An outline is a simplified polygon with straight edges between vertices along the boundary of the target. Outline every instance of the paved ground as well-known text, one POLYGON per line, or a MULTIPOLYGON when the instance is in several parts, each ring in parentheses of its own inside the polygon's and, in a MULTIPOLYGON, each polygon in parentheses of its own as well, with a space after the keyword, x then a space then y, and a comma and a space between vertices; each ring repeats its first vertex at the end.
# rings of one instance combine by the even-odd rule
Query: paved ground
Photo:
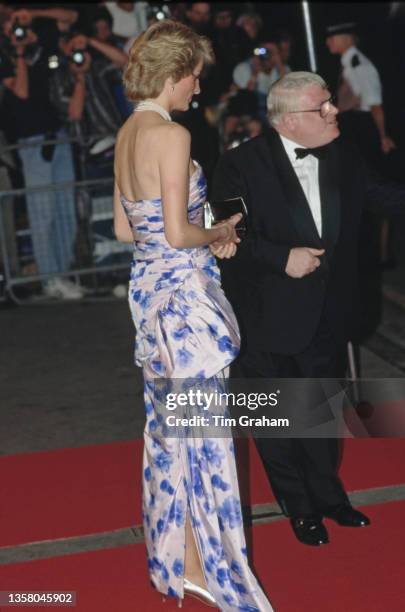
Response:
POLYGON ((0 429, 0 454, 7 454, 100 443, 133 438, 141 431, 144 417, 142 398, 142 380, 140 370, 133 365, 133 328, 126 301, 110 301, 55 304, 25 306, 1 312, 2 334, 2 346, 0 366, 0 391, 2 410, 2 425, 0 429))
MULTIPOLYGON (((0 383, 1 423, 0 432, 0 455, 86 445, 130 439, 141 436, 144 418, 142 394, 142 379, 140 369, 133 365, 133 328, 126 300, 101 300, 77 303, 60 303, 24 306, 0 311, 1 330, 0 383)), ((384 319, 380 333, 369 343, 379 351, 362 348, 363 377, 399 377, 403 375, 397 365, 405 367, 405 309, 387 301, 386 307, 388 319, 384 319)))

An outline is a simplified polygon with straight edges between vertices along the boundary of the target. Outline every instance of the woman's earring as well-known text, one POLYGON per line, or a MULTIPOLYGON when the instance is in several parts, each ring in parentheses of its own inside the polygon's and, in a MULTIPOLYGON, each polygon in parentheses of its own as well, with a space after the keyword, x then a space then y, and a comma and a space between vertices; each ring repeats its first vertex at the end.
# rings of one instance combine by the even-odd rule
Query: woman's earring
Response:
POLYGON ((174 86, 173 84, 171 88, 172 92, 173 94, 174 92, 174 86))

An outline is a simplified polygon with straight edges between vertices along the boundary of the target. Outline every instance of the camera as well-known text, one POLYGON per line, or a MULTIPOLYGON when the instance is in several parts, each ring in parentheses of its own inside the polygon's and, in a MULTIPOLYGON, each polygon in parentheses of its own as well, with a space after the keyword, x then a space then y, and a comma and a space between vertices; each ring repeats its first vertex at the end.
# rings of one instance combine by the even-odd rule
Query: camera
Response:
POLYGON ((149 18, 152 18, 158 21, 161 21, 165 19, 170 18, 170 10, 167 4, 163 3, 159 4, 152 3, 148 8, 149 18))
POLYGON ((85 62, 85 49, 73 49, 71 54, 70 59, 76 66, 82 66, 85 62))
POLYGON ((60 59, 58 55, 52 55, 48 57, 48 68, 52 70, 58 68, 60 64, 60 59))
POLYGON ((12 28, 12 33, 17 41, 22 41, 26 38, 27 34, 27 28, 24 26, 20 24, 18 20, 16 20, 12 28))
POLYGON ((265 47, 258 47, 253 50, 253 54, 260 59, 269 59, 271 56, 271 51, 265 47))

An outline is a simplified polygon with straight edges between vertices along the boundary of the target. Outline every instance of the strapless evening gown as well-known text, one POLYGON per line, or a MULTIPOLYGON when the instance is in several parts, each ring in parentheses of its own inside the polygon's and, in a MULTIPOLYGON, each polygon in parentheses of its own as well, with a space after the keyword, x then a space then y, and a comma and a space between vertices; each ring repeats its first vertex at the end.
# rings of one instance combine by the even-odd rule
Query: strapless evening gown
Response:
MULTIPOLYGON (((189 513, 202 561, 208 588, 223 611, 267 612, 273 610, 248 565, 232 438, 170 437, 166 435, 162 414, 156 409, 155 380, 160 379, 205 379, 221 383, 226 375, 227 367, 238 354, 240 341, 237 321, 220 285, 220 272, 208 247, 181 249, 173 249, 165 239, 161 198, 133 202, 121 197, 134 237, 134 255, 129 284, 129 303, 136 330, 135 361, 143 369, 146 422, 144 433, 143 477, 143 519, 150 577, 153 584, 162 593, 183 598, 183 587, 186 514, 189 513)), ((190 178, 188 210, 189 222, 201 225, 207 182, 199 165, 190 178)))

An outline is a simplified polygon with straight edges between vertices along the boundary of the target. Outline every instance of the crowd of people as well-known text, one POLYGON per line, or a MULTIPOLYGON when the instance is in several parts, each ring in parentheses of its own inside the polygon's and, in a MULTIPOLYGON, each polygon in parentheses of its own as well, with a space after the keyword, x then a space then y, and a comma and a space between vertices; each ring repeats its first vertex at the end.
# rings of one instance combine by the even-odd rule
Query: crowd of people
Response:
MULTIPOLYGON (((1 110, 1 127, 9 144, 18 143, 17 167, 21 173, 3 171, 1 189, 10 188, 10 174, 15 185, 30 188, 48 184, 111 176, 112 153, 117 131, 133 109, 123 93, 122 70, 127 61, 129 50, 139 34, 151 23, 170 16, 189 25, 212 40, 216 57, 215 65, 207 75, 204 96, 193 109, 180 120, 195 133, 205 133, 205 138, 197 138, 195 155, 210 175, 221 148, 233 141, 258 133, 265 118, 265 99, 267 86, 285 72, 290 40, 288 33, 278 32, 279 44, 264 35, 262 18, 252 10, 238 14, 227 4, 185 3, 161 7, 145 2, 106 2, 78 7, 17 8, 7 3, 0 3, 1 49, 0 76, 2 93, 1 110)), ((83 287, 71 281, 66 274, 74 263, 77 250, 78 223, 76 211, 77 195, 73 186, 54 191, 27 192, 25 202, 36 272, 45 276, 41 286, 44 296, 78 300, 84 293, 83 287)), ((6 202, 4 206, 5 227, 7 231, 7 249, 14 274, 18 273, 15 203, 6 202)))
MULTIPOLYGON (((202 75, 203 90, 187 112, 173 115, 175 119, 193 133, 192 154, 202 165, 209 181, 220 153, 262 133, 269 127, 266 104, 269 87, 289 71, 294 43, 293 33, 284 27, 267 23, 251 3, 225 3, 183 2, 156 4, 148 2, 111 2, 43 8, 22 7, 0 2, 0 53, 1 128, 9 144, 18 143, 18 153, 14 161, 17 171, 2 161, 1 190, 13 186, 37 187, 46 184, 112 176, 113 149, 117 132, 134 108, 125 96, 122 83, 122 71, 128 59, 128 53, 135 40, 153 22, 170 18, 186 24, 199 34, 207 36, 213 46, 215 61, 202 75)), ((376 166, 396 145, 386 132, 381 83, 376 67, 356 47, 356 34, 351 23, 346 30, 327 32, 325 49, 342 57, 342 75, 338 90, 342 132, 355 140, 370 162, 376 166)), ((80 299, 84 293, 83 287, 69 280, 67 273, 77 258, 78 246, 77 194, 73 186, 48 192, 32 191, 25 196, 26 216, 30 230, 36 273, 47 276, 41 285, 44 295, 69 299, 80 299)), ((3 208, 10 265, 15 274, 18 269, 18 246, 15 239, 15 202, 6 201, 3 208)), ((384 224, 369 222, 381 248, 378 256, 387 267, 393 264, 388 237, 388 220, 384 224)), ((294 69, 305 68, 306 58, 295 59, 294 69)))

